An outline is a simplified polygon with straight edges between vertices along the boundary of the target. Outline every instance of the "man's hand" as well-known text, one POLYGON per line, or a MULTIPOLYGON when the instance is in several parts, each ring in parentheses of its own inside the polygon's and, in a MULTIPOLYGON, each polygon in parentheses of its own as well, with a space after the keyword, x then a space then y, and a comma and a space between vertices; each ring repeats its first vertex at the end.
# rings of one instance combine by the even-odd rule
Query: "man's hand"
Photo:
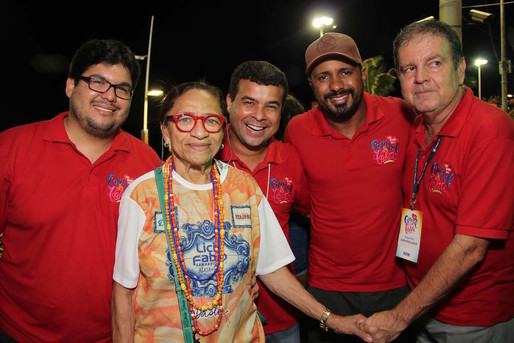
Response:
POLYGON ((359 337, 365 341, 370 343, 373 342, 372 336, 357 326, 357 322, 364 321, 367 319, 362 314, 358 314, 350 316, 342 316, 332 313, 331 313, 327 321, 327 326, 335 332, 339 334, 355 335, 359 337))
POLYGON ((398 317, 395 311, 382 311, 374 314, 368 318, 357 322, 357 326, 362 330, 370 334, 373 339, 373 342, 382 343, 386 343, 391 341, 398 337, 407 327, 398 317))
POLYGON ((257 298, 259 294, 259 285, 257 284, 257 280, 255 275, 254 274, 251 280, 251 287, 250 294, 253 300, 257 299, 257 298))

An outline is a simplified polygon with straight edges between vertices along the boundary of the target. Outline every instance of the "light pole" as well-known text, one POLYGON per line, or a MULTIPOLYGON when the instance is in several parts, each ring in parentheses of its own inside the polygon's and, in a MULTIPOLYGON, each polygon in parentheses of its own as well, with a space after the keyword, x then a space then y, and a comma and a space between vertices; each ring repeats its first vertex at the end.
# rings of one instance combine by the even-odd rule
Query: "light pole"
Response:
MULTIPOLYGON (((333 24, 333 18, 324 16, 320 17, 317 17, 313 20, 312 24, 315 28, 319 28, 320 32, 320 37, 323 36, 323 27, 325 26, 329 26, 333 24)), ((335 28, 335 26, 332 27, 335 28)))
POLYGON ((477 58, 474 63, 477 67, 478 69, 478 96, 481 100, 482 99, 481 94, 481 66, 486 64, 488 61, 484 59, 480 58, 477 58))
POLYGON ((152 16, 151 19, 148 48, 148 52, 146 56, 147 62, 146 69, 145 86, 144 101, 143 124, 143 128, 141 132, 141 139, 147 144, 149 143, 148 134, 148 95, 149 97, 148 90, 149 85, 150 63, 150 59, 152 39, 153 28, 154 16, 152 16))

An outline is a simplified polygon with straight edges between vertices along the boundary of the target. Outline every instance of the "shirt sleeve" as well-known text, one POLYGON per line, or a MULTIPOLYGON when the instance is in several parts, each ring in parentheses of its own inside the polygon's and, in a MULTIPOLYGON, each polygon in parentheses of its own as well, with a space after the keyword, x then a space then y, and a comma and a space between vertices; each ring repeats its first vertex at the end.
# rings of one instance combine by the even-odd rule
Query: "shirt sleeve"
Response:
POLYGON ((256 268, 256 275, 263 275, 268 274, 292 262, 295 258, 291 250, 286 238, 274 213, 266 198, 264 196, 258 207, 260 226, 260 246, 256 268))
POLYGON ((491 123, 491 121, 482 125, 482 130, 477 131, 474 137, 474 142, 479 142, 472 145, 469 153, 466 157, 467 164, 463 173, 462 192, 460 196, 455 229, 456 233, 466 234, 479 237, 497 239, 506 239, 512 227, 512 223, 514 204, 514 183, 512 182, 514 174, 514 125, 510 122, 491 123))
POLYGON ((113 276, 113 280, 127 288, 133 288, 137 286, 140 272, 138 254, 138 243, 146 218, 144 213, 140 206, 135 201, 129 197, 124 195, 120 203, 118 223, 118 232, 116 244, 115 261, 113 276))

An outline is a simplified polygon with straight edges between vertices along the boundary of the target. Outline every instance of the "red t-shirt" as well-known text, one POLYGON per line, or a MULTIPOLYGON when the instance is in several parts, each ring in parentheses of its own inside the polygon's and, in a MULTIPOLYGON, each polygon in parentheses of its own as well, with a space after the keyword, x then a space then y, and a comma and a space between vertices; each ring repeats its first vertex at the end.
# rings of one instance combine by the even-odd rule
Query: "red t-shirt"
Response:
POLYGON ((401 189, 401 183, 404 160, 409 131, 414 115, 411 108, 401 99, 380 97, 363 93, 367 109, 366 123, 350 139, 331 128, 320 109, 314 108, 303 114, 293 117, 286 128, 285 140, 290 142, 297 148, 304 166, 310 193, 311 207, 311 229, 309 259, 309 284, 320 289, 343 292, 374 292, 390 290, 406 285, 405 275, 395 257, 403 195, 401 189))
MULTIPOLYGON (((289 219, 290 211, 293 205, 303 214, 308 214, 309 206, 308 191, 300 159, 296 150, 292 145, 271 138, 268 144, 268 149, 265 159, 257 165, 253 172, 232 152, 226 136, 222 149, 219 154, 218 158, 236 168, 245 171, 254 177, 271 206, 289 242, 289 219)), ((265 334, 270 334, 286 330, 295 324, 298 313, 296 309, 285 301, 271 292, 261 281, 257 279, 260 289, 258 298, 256 302, 258 309, 267 320, 264 326, 265 334)), ((292 263, 289 267, 294 274, 292 263)))
MULTIPOLYGON (((416 200, 416 209, 422 209, 423 217, 419 257, 417 264, 406 262, 410 286, 415 287, 453 239, 456 233, 472 236, 492 239, 485 258, 466 280, 444 301, 432 312, 436 319, 453 325, 476 326, 489 326, 514 318, 514 238, 512 225, 514 209, 514 121, 503 111, 474 97, 471 90, 467 89, 465 96, 438 134, 441 139, 440 144, 423 177, 416 200)), ((418 116, 418 125, 408 150, 403 185, 405 192, 404 206, 409 206, 412 193, 415 163, 418 147, 421 147, 418 169, 418 178, 437 137, 425 150, 425 132, 423 118, 418 116)))
POLYGON ((0 230, 4 232, 3 241, 5 248, 0 263, 0 328, 17 341, 68 342, 98 342, 111 340, 111 328, 110 307, 119 201, 124 190, 135 178, 160 165, 160 159, 151 147, 123 131, 116 136, 110 149, 93 164, 77 150, 66 134, 63 123, 67 111, 50 120, 13 128, 0 133, 0 230))

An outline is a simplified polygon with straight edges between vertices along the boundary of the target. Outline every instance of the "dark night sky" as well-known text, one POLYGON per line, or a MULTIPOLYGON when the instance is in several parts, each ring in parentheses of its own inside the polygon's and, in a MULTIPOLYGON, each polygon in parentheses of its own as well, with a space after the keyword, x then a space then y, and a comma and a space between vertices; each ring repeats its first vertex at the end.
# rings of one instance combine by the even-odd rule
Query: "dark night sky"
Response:
MULTIPOLYGON (((192 81, 202 78, 226 91, 232 69, 246 59, 266 60, 280 67, 288 77, 291 91, 307 105, 311 102, 312 96, 304 74, 304 54, 306 47, 320 35, 310 24, 316 12, 327 13, 335 19, 336 31, 348 34, 356 40, 363 58, 382 54, 392 66, 392 41, 400 28, 413 21, 430 16, 439 17, 439 0, 416 1, 382 0, 296 1, 292 0, 230 1, 168 1, 163 5, 154 5, 156 1, 123 6, 121 2, 74 2, 74 9, 49 2, 28 3, 8 0, 3 3, 0 18, 3 69, 2 78, 3 119, 0 125, 0 131, 16 125, 51 118, 69 106, 64 90, 68 64, 75 51, 82 43, 91 38, 113 38, 123 40, 136 54, 145 55, 147 51, 151 15, 155 15, 151 55, 150 84, 157 86, 162 83, 192 81)), ((469 23, 468 9, 463 9, 463 44, 468 65, 466 74, 476 78, 477 72, 472 62, 479 54, 490 61, 482 70, 482 91, 484 96, 500 94, 500 80, 496 55, 500 57, 499 20, 499 5, 480 9, 496 14, 489 26, 469 23)), ((142 74, 125 129, 139 137, 142 126, 145 62, 141 62, 142 74)), ((510 26, 514 4, 507 4, 506 9, 507 32, 514 29, 510 26)), ((482 0, 463 0, 463 6, 488 3, 482 0)), ((509 77, 509 91, 514 93, 514 80, 511 73, 509 77)), ((157 130, 150 122, 151 145, 157 130)), ((152 99, 150 103, 150 117, 156 105, 152 99)), ((510 44, 507 50, 507 57, 513 59, 510 44)), ((394 95, 400 96, 398 83, 394 95)))

